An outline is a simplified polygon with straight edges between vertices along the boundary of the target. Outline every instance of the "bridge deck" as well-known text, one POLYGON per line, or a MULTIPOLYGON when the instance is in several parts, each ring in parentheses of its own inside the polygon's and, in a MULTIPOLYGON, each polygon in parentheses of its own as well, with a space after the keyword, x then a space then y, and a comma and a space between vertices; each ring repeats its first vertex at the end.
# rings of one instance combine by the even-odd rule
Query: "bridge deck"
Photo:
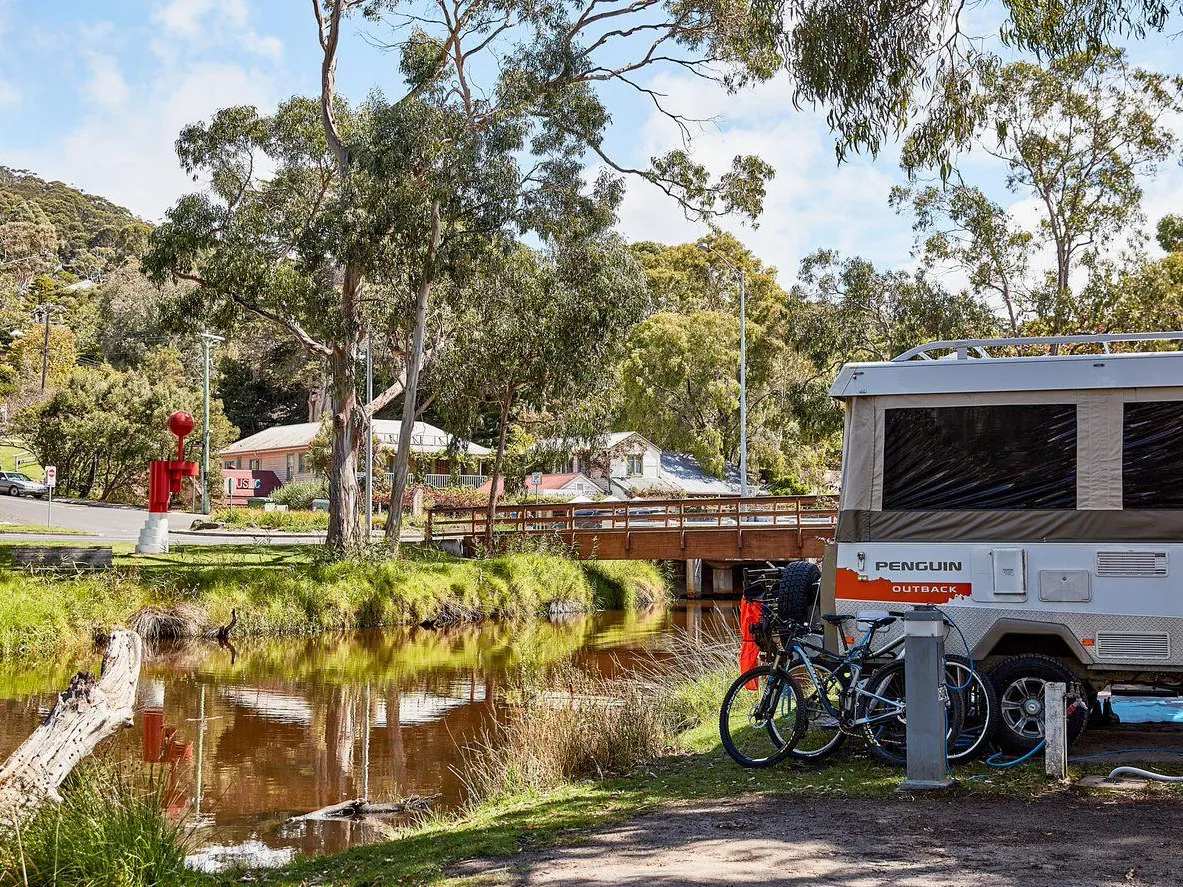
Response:
MULTIPOLYGON (((498 506, 494 526, 494 547, 507 544, 513 537, 533 536, 555 538, 575 548, 580 556, 604 559, 701 560, 718 561, 781 560, 822 557, 825 544, 833 538, 837 512, 833 498, 806 496, 772 496, 768 497, 608 501, 600 502, 498 506)), ((429 510, 426 532, 427 540, 457 539, 470 546, 488 539, 488 508, 480 506, 429 510)))

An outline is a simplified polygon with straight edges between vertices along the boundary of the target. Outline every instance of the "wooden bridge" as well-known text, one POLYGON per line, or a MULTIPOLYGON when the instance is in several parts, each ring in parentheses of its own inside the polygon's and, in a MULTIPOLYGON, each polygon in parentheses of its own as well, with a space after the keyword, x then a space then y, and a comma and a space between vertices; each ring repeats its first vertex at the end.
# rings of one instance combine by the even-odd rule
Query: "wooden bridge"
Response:
MULTIPOLYGON (((581 557, 607 560, 628 559, 728 562, 821 558, 826 543, 832 540, 837 516, 836 501, 829 497, 803 496, 765 496, 615 501, 497 506, 494 528, 494 547, 504 546, 515 537, 548 537, 575 548, 581 557)), ((488 507, 430 508, 425 532, 428 541, 457 540, 470 550, 488 538, 488 507)))

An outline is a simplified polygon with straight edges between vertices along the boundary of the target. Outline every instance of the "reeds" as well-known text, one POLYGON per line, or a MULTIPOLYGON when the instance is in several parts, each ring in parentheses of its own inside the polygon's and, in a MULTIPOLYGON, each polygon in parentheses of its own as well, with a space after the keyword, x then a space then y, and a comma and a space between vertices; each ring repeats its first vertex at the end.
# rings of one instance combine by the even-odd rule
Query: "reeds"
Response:
POLYGON ((511 703, 507 718, 464 752, 462 773, 472 803, 477 805, 519 795, 542 792, 585 779, 625 774, 667 753, 680 732, 717 719, 720 701, 735 672, 735 641, 729 638, 693 637, 683 632, 674 635, 664 647, 647 655, 627 677, 609 679, 566 666, 555 672, 524 676, 507 697, 511 703))
POLYGON ((6 834, 0 844, 0 886, 7 887, 171 887, 193 883, 195 877, 184 868, 189 845, 185 823, 170 820, 165 814, 163 792, 158 788, 140 786, 116 767, 92 761, 80 765, 64 786, 62 803, 47 805, 16 834, 6 834))

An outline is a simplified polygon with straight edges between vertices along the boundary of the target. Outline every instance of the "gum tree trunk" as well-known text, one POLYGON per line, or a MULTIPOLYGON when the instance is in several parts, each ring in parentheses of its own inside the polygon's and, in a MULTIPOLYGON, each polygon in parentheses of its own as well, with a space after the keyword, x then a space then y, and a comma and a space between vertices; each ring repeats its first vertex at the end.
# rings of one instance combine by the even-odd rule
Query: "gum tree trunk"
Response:
POLYGON ((432 205, 431 232, 427 255, 417 294, 411 346, 407 359, 404 400, 391 494, 390 508, 385 533, 386 543, 397 550, 404 511, 403 500, 409 474, 413 431, 417 410, 418 388, 424 356, 428 305, 434 280, 436 256, 440 245, 440 209, 438 202, 432 205))
POLYGON ((342 289, 345 326, 344 341, 334 346, 329 356, 332 392, 332 441, 329 474, 329 489, 330 517, 326 545, 331 548, 344 549, 359 542, 357 463, 357 451, 363 425, 362 412, 357 395, 358 370, 355 354, 359 338, 358 306, 362 282, 360 274, 351 268, 346 268, 342 289))

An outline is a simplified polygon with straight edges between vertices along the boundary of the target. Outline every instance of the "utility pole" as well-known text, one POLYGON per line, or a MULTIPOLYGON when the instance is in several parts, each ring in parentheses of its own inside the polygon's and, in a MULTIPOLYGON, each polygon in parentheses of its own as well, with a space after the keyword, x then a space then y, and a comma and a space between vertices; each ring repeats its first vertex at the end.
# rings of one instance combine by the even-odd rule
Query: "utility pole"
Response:
POLYGON ((747 445, 747 399, 746 370, 746 276, 743 269, 731 263, 706 243, 699 243, 697 248, 712 255, 737 275, 739 284, 739 326, 740 330, 739 357, 740 413, 739 419, 740 429, 740 451, 741 497, 746 498, 748 494, 747 445))
POLYGON ((372 538, 373 520, 373 473, 374 469, 373 448, 373 417, 370 405, 373 401, 373 364, 372 331, 370 326, 367 322, 366 337, 366 477, 365 483, 366 515, 365 523, 366 533, 366 545, 370 544, 372 538))
POLYGON ((202 500, 202 514, 209 515, 211 511, 208 480, 209 472, 210 430, 210 384, 211 350, 216 344, 224 341, 224 337, 218 336, 205 331, 200 334, 203 350, 203 412, 202 455, 200 477, 202 500))
POLYGON ((48 362, 49 354, 50 324, 52 312, 64 310, 62 306, 52 303, 43 303, 35 307, 34 312, 35 321, 44 322, 44 332, 42 354, 41 393, 45 393, 47 389, 48 362))

